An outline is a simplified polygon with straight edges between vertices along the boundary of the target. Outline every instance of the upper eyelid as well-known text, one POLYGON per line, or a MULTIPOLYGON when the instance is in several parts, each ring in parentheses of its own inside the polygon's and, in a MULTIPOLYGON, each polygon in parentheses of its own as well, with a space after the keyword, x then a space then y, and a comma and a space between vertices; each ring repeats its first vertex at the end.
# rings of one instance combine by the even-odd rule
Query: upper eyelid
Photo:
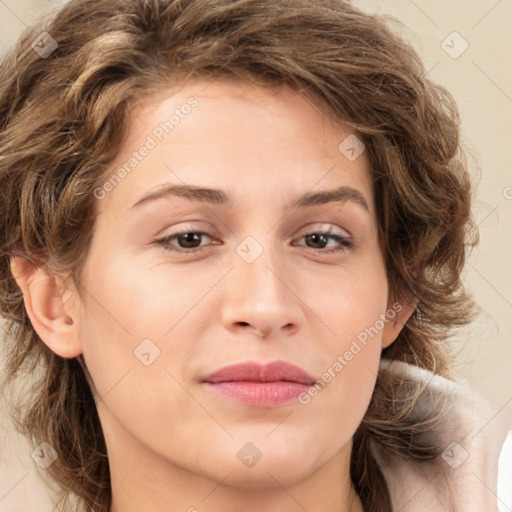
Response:
MULTIPOLYGON (((346 236, 352 236, 350 232, 346 229, 328 222, 317 222, 308 225, 302 228, 298 233, 307 232, 321 231, 323 232, 330 231, 334 234, 340 234, 335 232, 340 229, 348 235, 346 236)), ((171 232, 161 235, 164 236, 170 236, 186 232, 203 232, 212 237, 218 230, 191 225, 196 221, 189 221, 190 225, 185 223, 188 221, 184 221, 185 225, 179 228, 173 228, 171 232)))

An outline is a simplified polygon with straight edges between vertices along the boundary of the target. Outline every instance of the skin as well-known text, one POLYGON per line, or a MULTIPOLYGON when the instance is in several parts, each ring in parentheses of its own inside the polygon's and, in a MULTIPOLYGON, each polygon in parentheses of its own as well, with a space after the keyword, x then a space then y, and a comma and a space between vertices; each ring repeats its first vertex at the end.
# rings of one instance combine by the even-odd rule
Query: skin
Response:
POLYGON ((36 267, 19 258, 12 260, 12 271, 22 289, 30 319, 44 343, 64 358, 83 354, 91 376, 110 458, 113 493, 112 512, 216 511, 363 511, 361 503, 351 484, 349 470, 352 438, 364 415, 372 395, 382 349, 393 342, 413 310, 401 301, 400 310, 307 405, 296 402, 276 408, 252 407, 209 392, 199 380, 225 365, 248 361, 268 362, 278 359, 291 362, 319 379, 349 348, 358 335, 392 307, 384 263, 377 236, 377 215, 366 153, 351 162, 337 147, 352 132, 322 115, 313 104, 287 87, 272 91, 241 82, 196 80, 167 89, 133 107, 128 136, 107 177, 124 164, 161 122, 193 96, 199 103, 125 178, 97 202, 97 220, 80 287, 66 274, 56 275, 43 265, 36 267), (170 196, 132 208, 140 198, 164 184, 185 184, 224 189, 234 197, 230 207, 170 196), (306 192, 334 189, 342 185, 356 188, 368 202, 368 211, 353 199, 288 210, 291 200, 306 192), (173 253, 153 241, 182 230, 209 233, 189 248, 176 237, 169 245, 190 253, 173 253), (305 235, 329 230, 353 240, 353 247, 326 255, 327 250, 341 246, 333 239, 317 242, 305 235), (133 353, 145 338, 159 348, 160 356, 146 367, 133 353), (250 264, 235 251, 247 237, 254 237, 262 253, 250 264), (257 447, 263 457, 251 468, 243 464, 236 454, 248 441, 257 447))

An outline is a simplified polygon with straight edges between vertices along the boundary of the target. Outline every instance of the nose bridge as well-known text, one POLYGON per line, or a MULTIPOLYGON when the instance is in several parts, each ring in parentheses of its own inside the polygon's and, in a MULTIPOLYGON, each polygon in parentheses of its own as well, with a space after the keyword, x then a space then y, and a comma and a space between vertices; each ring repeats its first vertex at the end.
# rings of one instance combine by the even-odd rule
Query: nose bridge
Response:
POLYGON ((284 255, 275 250, 275 245, 272 241, 272 233, 268 233, 264 235, 249 235, 237 246, 236 251, 237 256, 234 260, 234 271, 246 285, 245 290, 248 297, 252 296, 259 299, 267 299, 276 302, 281 302, 285 300, 286 293, 283 289, 285 276, 282 276, 284 265, 282 264, 284 255))
POLYGON ((261 332, 277 331, 281 328, 290 324, 298 324, 300 315, 297 303, 292 292, 294 283, 289 282, 291 273, 287 271, 284 255, 275 249, 276 245, 272 242, 273 238, 271 232, 265 235, 249 235, 236 247, 233 259, 233 268, 229 275, 230 286, 225 297, 224 312, 224 321, 231 325, 237 324, 250 325, 261 332))

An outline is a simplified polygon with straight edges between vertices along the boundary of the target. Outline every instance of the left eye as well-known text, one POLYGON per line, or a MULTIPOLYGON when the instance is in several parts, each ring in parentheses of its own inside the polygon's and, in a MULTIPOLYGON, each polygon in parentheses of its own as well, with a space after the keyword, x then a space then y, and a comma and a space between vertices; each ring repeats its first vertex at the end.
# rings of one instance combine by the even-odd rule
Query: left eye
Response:
POLYGON ((205 232, 198 232, 189 230, 169 235, 161 239, 155 241, 156 244, 162 246, 166 250, 176 252, 198 252, 196 244, 199 240, 200 243, 200 237, 206 236, 211 238, 209 234, 205 232), (180 244, 184 244, 184 246, 179 248, 174 247, 171 242, 176 239, 180 244))
MULTIPOLYGON (((205 236, 209 238, 213 238, 209 233, 190 230, 185 230, 180 232, 168 235, 160 239, 155 240, 155 244, 162 247, 167 251, 181 253, 193 253, 203 251, 200 245, 201 237, 205 236), (179 246, 177 248, 172 242, 176 240, 179 246)), ((319 231, 313 231, 302 236, 297 240, 305 239, 314 244, 327 245, 329 240, 333 240, 338 244, 336 247, 328 249, 323 248, 312 248, 314 252, 326 254, 342 251, 353 247, 353 243, 351 239, 345 236, 339 234, 335 234, 329 231, 325 232, 319 231)), ((219 246, 219 243, 214 244, 219 246)))
POLYGON ((345 236, 333 233, 329 231, 327 232, 313 232, 305 235, 301 237, 313 242, 315 244, 321 244, 319 245, 327 244, 327 240, 331 239, 335 241, 338 245, 333 248, 326 250, 319 248, 313 248, 315 252, 320 253, 326 254, 338 252, 349 249, 353 247, 353 243, 351 239, 345 236))

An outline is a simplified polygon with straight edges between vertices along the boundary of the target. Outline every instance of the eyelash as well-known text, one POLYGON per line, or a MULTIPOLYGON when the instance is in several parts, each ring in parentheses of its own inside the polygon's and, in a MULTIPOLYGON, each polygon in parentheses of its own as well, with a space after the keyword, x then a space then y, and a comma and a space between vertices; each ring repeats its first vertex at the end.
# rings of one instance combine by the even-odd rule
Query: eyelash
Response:
MULTIPOLYGON (((159 246, 163 247, 164 250, 172 253, 191 254, 203 252, 204 248, 180 249, 173 248, 170 244, 170 241, 183 235, 192 233, 198 235, 204 235, 213 239, 213 236, 207 232, 201 231, 196 231, 193 229, 186 228, 177 233, 172 233, 160 239, 156 239, 154 243, 159 246)), ((326 249, 311 249, 314 253, 321 254, 331 254, 340 252, 354 247, 352 240, 341 235, 334 234, 330 230, 326 231, 312 231, 301 236, 300 239, 314 234, 323 235, 338 242, 340 246, 334 249, 324 250, 326 249)))

